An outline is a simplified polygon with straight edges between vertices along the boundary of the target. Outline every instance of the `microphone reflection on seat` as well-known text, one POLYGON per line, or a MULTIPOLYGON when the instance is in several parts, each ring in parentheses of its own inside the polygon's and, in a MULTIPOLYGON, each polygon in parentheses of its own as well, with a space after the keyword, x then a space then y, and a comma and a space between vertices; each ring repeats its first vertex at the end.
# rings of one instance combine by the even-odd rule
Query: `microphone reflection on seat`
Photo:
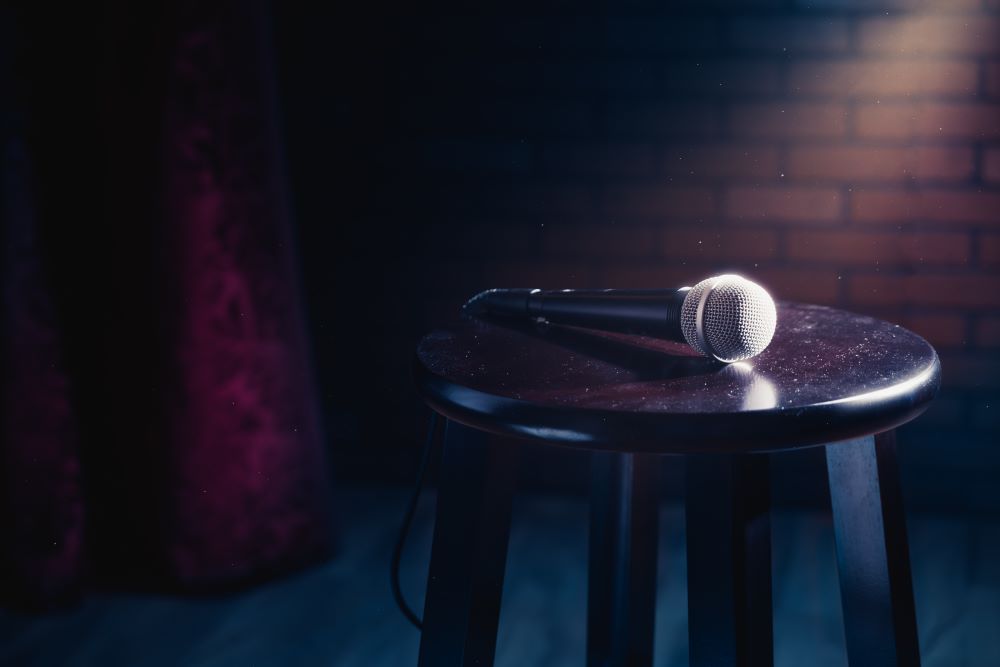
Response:
POLYGON ((778 405, 777 391, 773 383, 763 375, 757 372, 749 362, 733 362, 718 372, 727 374, 739 379, 744 391, 742 410, 746 411, 771 409, 778 405))

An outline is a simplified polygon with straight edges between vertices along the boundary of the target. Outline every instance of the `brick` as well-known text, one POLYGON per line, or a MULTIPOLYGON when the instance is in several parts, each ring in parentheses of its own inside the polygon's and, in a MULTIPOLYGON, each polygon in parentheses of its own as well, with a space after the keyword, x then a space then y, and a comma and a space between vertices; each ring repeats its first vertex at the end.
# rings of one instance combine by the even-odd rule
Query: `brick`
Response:
POLYGON ((701 144, 700 145, 672 146, 666 150, 662 166, 663 171, 667 176, 697 180, 715 180, 745 178, 764 179, 774 179, 779 172, 779 157, 777 147, 763 145, 701 144))
POLYGON ((914 132, 917 137, 975 139, 1000 138, 1000 105, 951 103, 922 105, 915 120, 914 132))
POLYGON ((918 146, 910 149, 910 168, 914 177, 918 180, 927 181, 963 181, 973 176, 975 171, 975 154, 971 148, 960 146, 918 146))
POLYGON ((841 104, 777 103, 734 104, 730 111, 729 124, 732 133, 741 136, 767 138, 833 138, 845 136, 848 112, 846 106, 841 104))
POLYGON ((723 229, 700 227, 670 227, 663 230, 660 243, 664 256, 671 259, 701 260, 709 262, 741 260, 748 261, 771 259, 776 256, 778 245, 777 233, 773 230, 723 229))
POLYGON ((456 291, 456 276, 462 276, 462 281, 472 285, 482 284, 480 272, 481 263, 476 261, 463 258, 460 262, 447 258, 438 258, 436 262, 428 262, 426 270, 421 272, 419 279, 420 285, 429 289, 436 295, 466 291, 470 291, 476 287, 466 290, 460 285, 456 291))
MULTIPOLYGON (((701 9, 706 7, 730 9, 736 7, 752 9, 757 8, 770 8, 783 7, 787 4, 786 0, 675 0, 670 6, 701 9)), ((625 0, 624 5, 658 9, 662 10, 664 6, 661 0, 625 0)))
POLYGON ((839 189, 816 187, 734 187, 727 190, 724 201, 724 214, 727 219, 743 222, 771 222, 788 223, 811 222, 833 222, 841 217, 841 195, 839 189))
POLYGON ((803 146, 790 148, 785 174, 791 179, 835 180, 845 182, 900 182, 909 180, 946 181, 961 181, 973 176, 975 166, 973 150, 967 147, 926 146, 913 148, 885 147, 879 148, 836 145, 821 146, 803 146))
POLYGON ((834 230, 789 230, 787 238, 787 252, 790 260, 832 262, 842 265, 876 266, 881 265, 923 265, 937 264, 962 265, 969 262, 971 255, 971 242, 968 234, 954 233, 922 233, 902 234, 898 233, 834 230))
POLYGON ((609 125, 613 136, 634 137, 647 140, 651 137, 705 137, 717 135, 720 124, 720 112, 718 106, 707 104, 676 104, 637 102, 614 102, 609 109, 609 125))
POLYGON ((784 53, 785 52, 835 52, 847 50, 849 44, 849 34, 847 20, 835 18, 745 18, 732 21, 730 25, 730 44, 738 48, 784 53))
MULTIPOLYGON (((419 19, 419 30, 413 30, 409 37, 411 48, 416 48, 423 52, 439 53, 461 49, 462 53, 477 52, 505 52, 537 49, 539 43, 555 31, 547 30, 544 22, 538 19, 512 18, 499 19, 494 18, 489 30, 484 29, 484 19, 467 16, 424 16, 419 19)), ((549 40, 547 44, 550 48, 556 45, 556 40, 549 40)))
POLYGON ((895 321, 902 326, 913 331, 927 340, 933 345, 943 347, 958 347, 966 345, 966 320, 964 316, 953 314, 907 314, 895 321))
POLYGON ((794 147, 789 150, 786 174, 789 179, 835 180, 852 182, 869 181, 903 180, 907 176, 908 150, 900 148, 874 148, 833 145, 818 147, 794 147))
POLYGON ((880 0, 877 4, 873 4, 871 0, 796 0, 795 4, 805 9, 836 9, 871 10, 876 9, 883 10, 892 8, 905 9, 938 9, 945 5, 949 8, 958 9, 979 8, 982 0, 880 0))
POLYGON ((976 323, 974 329, 974 339, 976 344, 983 347, 1000 347, 1000 317, 996 316, 988 316, 980 319, 976 323))
POLYGON ((929 188, 922 190, 856 190, 851 194, 850 214, 852 219, 860 222, 890 224, 917 222, 939 222, 951 225, 976 226, 1000 224, 1000 193, 971 190, 950 190, 929 188))
POLYGON ((835 304, 839 301, 840 281, 835 270, 829 269, 758 268, 746 273, 748 276, 769 290, 775 299, 824 304, 835 304))
POLYGON ((1000 62, 991 62, 986 65, 986 92, 989 97, 1000 97, 1000 62))
POLYGON ((529 262, 505 261, 481 265, 482 288, 498 285, 513 285, 525 287, 536 287, 545 289, 578 288, 592 287, 595 283, 592 262, 585 261, 571 262, 529 262))
MULTIPOLYGON (((642 60, 630 59, 583 61, 544 65, 545 68, 552 68, 553 76, 572 80, 574 90, 584 92, 605 91, 617 94, 624 93, 631 93, 656 96, 663 87, 665 67, 663 63, 653 59, 647 58, 642 60)), ((552 81, 552 85, 561 87, 561 83, 552 81)))
POLYGON ((1000 264, 1000 234, 984 234, 979 239, 978 245, 980 261, 985 264, 990 265, 1000 264))
POLYGON ((709 18, 680 18, 673 16, 667 18, 611 18, 606 23, 607 44, 611 49, 638 52, 707 51, 717 46, 719 33, 717 22, 709 18))
MULTIPOLYGON (((514 215, 491 218, 461 214, 455 219, 445 220, 446 224, 426 225, 419 236, 414 238, 410 250, 415 255, 469 259, 476 258, 521 257, 542 247, 545 229, 537 222, 520 220, 514 215), (482 243, 485 237, 491 238, 488 244, 482 243), (502 228, 503 234, 494 233, 502 228)), ((443 274, 447 282, 447 276, 467 275, 470 271, 468 266, 463 271, 451 272, 451 268, 443 274)))
POLYGON ((975 426, 987 432, 993 437, 1000 429, 1000 396, 995 395, 987 396, 982 400, 976 401, 973 405, 973 415, 972 420, 975 426))
POLYGON ((647 263, 635 262, 602 264, 595 272, 595 284, 604 287, 625 287, 634 289, 676 287, 691 284, 702 276, 712 275, 719 267, 715 265, 701 265, 670 263, 661 260, 647 263))
POLYGON ((654 169, 653 149, 647 143, 620 143, 560 142, 547 144, 542 150, 541 162, 546 171, 555 174, 593 175, 612 176, 618 175, 629 176, 650 176, 654 169))
POLYGON ((962 347, 968 344, 967 329, 967 318, 963 313, 950 311, 942 312, 900 312, 900 307, 895 307, 891 306, 873 308, 869 306, 862 307, 865 313, 871 315, 913 331, 927 340, 935 346, 946 348, 962 347))
MULTIPOLYGON (((606 25, 599 18, 583 16, 564 16, 555 30, 551 21, 543 17, 515 18, 509 28, 506 22, 498 24, 497 17, 482 15, 480 29, 472 30, 465 27, 469 40, 475 43, 474 48, 484 49, 489 57, 495 57, 499 51, 509 50, 537 55, 540 47, 550 53, 592 53, 602 41, 606 25)), ((456 52, 452 47, 451 54, 456 52)))
POLYGON ((915 106, 898 104, 866 104, 857 106, 854 112, 854 130, 857 136, 866 139, 896 139, 900 140, 909 139, 914 135, 913 126, 918 112, 915 106))
POLYGON ((434 194, 431 202, 443 211, 483 214, 493 214, 499 212, 515 212, 527 214, 562 214, 580 216, 594 213, 594 199, 590 189, 583 186, 558 184, 538 185, 524 183, 508 184, 491 184, 479 179, 471 183, 460 180, 455 182, 441 182, 434 194))
POLYGON ((966 421, 966 409, 967 403, 963 399, 946 396, 937 396, 920 418, 919 427, 931 426, 962 427, 966 421))
POLYGON ((856 111, 856 133, 863 138, 911 139, 915 138, 940 139, 963 139, 974 140, 1000 138, 1000 104, 966 103, 924 103, 908 105, 896 104, 872 104, 859 106, 856 111))
MULTIPOLYGON (((464 49, 473 48, 479 44, 470 38, 474 31, 468 29, 474 25, 472 22, 456 16, 424 16, 420 22, 420 30, 414 32, 411 38, 413 47, 438 52, 447 45, 455 45, 464 49)), ((514 27, 507 23, 508 30, 514 27)))
POLYGON ((432 95, 416 94, 405 96, 400 105, 400 123, 411 133, 438 132, 480 134, 489 133, 520 138, 526 133, 543 133, 547 136, 588 136, 594 132, 596 125, 596 112, 592 102, 543 99, 528 99, 494 96, 487 103, 480 99, 439 94, 432 95))
POLYGON ((514 133, 521 138, 525 132, 540 132, 550 136, 556 135, 589 136, 597 125, 597 113, 592 102, 580 101, 512 98, 508 99, 491 96, 489 100, 470 105, 467 100, 459 101, 453 105, 445 103, 449 113, 444 115, 450 124, 442 125, 453 133, 460 126, 461 120, 454 124, 452 116, 469 113, 477 129, 502 133, 514 133))
POLYGON ((851 300, 859 304, 909 306, 935 306, 968 309, 994 309, 1000 307, 1000 277, 981 275, 940 275, 918 274, 904 276, 871 274, 851 276, 849 283, 849 293, 851 300))
POLYGON ((410 82, 419 92, 424 86, 436 92, 443 91, 452 92, 457 87, 492 96, 496 91, 524 93, 529 92, 567 97, 571 94, 634 91, 656 91, 663 85, 663 63, 647 58, 595 58, 553 59, 539 62, 534 58, 525 57, 508 61, 464 62, 454 63, 448 62, 425 66, 430 70, 410 82))
POLYGON ((996 148, 989 148, 984 151, 983 156, 983 172, 982 176, 985 181, 993 183, 1000 183, 1000 149, 996 148))
POLYGON ((827 304, 837 303, 839 291, 839 282, 835 271, 827 269, 756 268, 748 269, 745 262, 713 260, 704 264, 692 263, 681 265, 669 262, 616 264, 606 265, 597 271, 596 284, 604 286, 625 286, 637 288, 690 285, 700 277, 726 272, 736 272, 747 276, 767 288, 776 299, 791 300, 827 304))
POLYGON ((519 140, 493 141, 485 139, 427 139, 416 143, 410 152, 412 160, 409 168, 418 167, 447 171, 459 171, 466 173, 470 171, 527 173, 532 167, 534 148, 531 144, 519 140))
POLYGON ((586 257, 590 259, 597 258, 603 261, 613 258, 643 258, 652 259, 658 256, 660 231, 658 226, 619 225, 605 222, 601 224, 587 224, 547 225, 543 230, 543 257, 553 257, 570 256, 576 258, 586 257))
POLYGON ((981 353, 958 353, 952 352, 942 359, 942 384, 944 388, 979 389, 988 387, 995 390, 997 379, 1000 375, 1000 359, 993 355, 985 356, 981 353))
POLYGON ((858 40, 860 49, 865 52, 910 55, 939 54, 989 55, 1000 53, 1000 20, 987 16, 948 16, 931 14, 911 16, 902 18, 888 17, 869 18, 860 22, 858 30, 858 40))
POLYGON ((611 217, 623 217, 656 218, 662 221, 677 220, 702 220, 716 216, 716 202, 712 190, 708 188, 680 188, 658 185, 615 186, 607 188, 604 198, 605 212, 611 217))
MULTIPOLYGON (((570 185, 548 185, 542 186, 519 184, 510 190, 507 201, 500 203, 501 209, 505 204, 509 209, 517 211, 538 212, 573 215, 591 213, 594 209, 592 192, 586 187, 570 185)), ((497 203, 487 199, 480 202, 479 206, 489 209, 497 203)))
POLYGON ((821 61, 799 62, 791 64, 789 76, 789 88, 796 93, 858 97, 880 97, 923 95, 973 95, 977 92, 979 77, 977 64, 973 61, 926 61, 920 60, 898 61, 879 59, 873 60, 821 61))
POLYGON ((702 59, 683 61, 673 60, 665 65, 661 87, 663 93, 693 93, 717 95, 765 95, 778 93, 782 86, 779 62, 772 60, 756 60, 743 58, 736 60, 710 60, 702 59))

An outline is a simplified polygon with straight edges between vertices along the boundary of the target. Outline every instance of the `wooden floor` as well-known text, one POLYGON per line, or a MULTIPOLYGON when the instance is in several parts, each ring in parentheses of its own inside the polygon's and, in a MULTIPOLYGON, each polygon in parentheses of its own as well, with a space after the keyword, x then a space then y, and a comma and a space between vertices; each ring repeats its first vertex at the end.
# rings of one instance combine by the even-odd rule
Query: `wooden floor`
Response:
MULTIPOLYGON (((345 549, 340 556, 322 567, 236 595, 207 600, 133 595, 93 595, 76 610, 40 617, 0 611, 0 666, 92 665, 96 667, 174 665, 234 666, 263 665, 326 665, 342 667, 391 667, 415 665, 419 637, 392 605, 386 566, 406 494, 397 490, 352 489, 342 493, 345 549)), ((583 667, 587 506, 579 499, 522 496, 516 504, 496 664, 511 667, 583 667)), ((928 667, 995 667, 1000 665, 1000 519, 917 515, 909 521, 923 662, 928 667)), ((846 665, 830 521, 818 513, 777 513, 774 524, 776 665, 792 667, 846 665)), ((656 647, 656 666, 686 665, 685 572, 682 511, 665 507, 662 518, 656 647)), ((430 496, 423 501, 404 566, 403 586, 418 606, 425 577, 433 503, 430 496)))

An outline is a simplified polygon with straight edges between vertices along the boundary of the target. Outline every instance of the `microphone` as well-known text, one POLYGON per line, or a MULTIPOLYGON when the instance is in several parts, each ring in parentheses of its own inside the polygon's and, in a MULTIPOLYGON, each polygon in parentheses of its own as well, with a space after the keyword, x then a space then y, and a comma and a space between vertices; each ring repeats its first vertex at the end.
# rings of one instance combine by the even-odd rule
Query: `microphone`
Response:
POLYGON ((727 274, 708 278, 690 287, 676 289, 618 290, 614 289, 590 290, 492 289, 477 294, 464 304, 463 310, 469 313, 531 318, 548 322, 631 334, 652 336, 686 343, 702 354, 729 363, 754 357, 765 349, 772 339, 776 325, 776 309, 773 299, 763 287, 738 275, 727 274))

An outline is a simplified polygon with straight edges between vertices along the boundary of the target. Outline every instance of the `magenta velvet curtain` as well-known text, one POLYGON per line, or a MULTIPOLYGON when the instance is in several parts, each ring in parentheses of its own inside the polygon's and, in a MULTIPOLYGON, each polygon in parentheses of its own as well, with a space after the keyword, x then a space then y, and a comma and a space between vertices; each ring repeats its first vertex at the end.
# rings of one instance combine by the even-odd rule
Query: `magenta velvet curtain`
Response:
POLYGON ((258 3, 217 2, 211 13, 195 2, 181 18, 169 52, 164 141, 166 212, 164 254, 177 275, 164 302, 171 303, 172 394, 168 402, 171 481, 167 506, 168 555, 171 568, 183 581, 237 577, 324 549, 329 510, 323 453, 295 275, 293 244, 283 183, 266 26, 258 3))
MULTIPOLYGON (((17 83, 0 83, 7 91, 30 90, 0 103, 2 154, 3 310, 0 470, 0 561, 6 598, 36 604, 63 598, 98 577, 195 589, 239 585, 326 558, 333 549, 329 476, 299 286, 294 235, 289 213, 265 6, 258 2, 189 2, 157 4, 156 21, 138 17, 149 10, 112 2, 113 20, 100 12, 85 26, 61 23, 88 62, 37 65, 33 56, 43 48, 32 43, 3 63, 21 67, 17 83), (95 64, 100 74, 72 100, 82 111, 59 109, 50 104, 95 64), (84 132, 95 132, 87 160, 74 160, 73 143, 84 132), (58 122, 68 112, 70 127, 58 122)), ((28 33, 22 45, 38 37, 49 19, 29 11, 7 23, 28 33)))

